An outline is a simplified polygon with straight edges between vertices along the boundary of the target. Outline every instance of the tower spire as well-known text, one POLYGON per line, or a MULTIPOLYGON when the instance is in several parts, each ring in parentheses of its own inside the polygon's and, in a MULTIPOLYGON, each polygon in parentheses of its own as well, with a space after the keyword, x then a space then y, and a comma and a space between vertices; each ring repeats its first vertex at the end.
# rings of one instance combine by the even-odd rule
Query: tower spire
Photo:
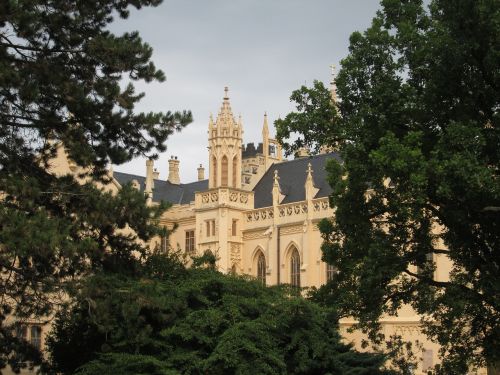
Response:
POLYGON ((242 138, 243 128, 241 115, 237 122, 234 116, 230 105, 228 93, 228 87, 225 87, 222 105, 214 123, 211 117, 208 126, 213 130, 209 132, 209 158, 210 162, 209 167, 209 188, 215 188, 224 187, 241 188, 241 160, 242 138))
POLYGON ((223 102, 220 110, 217 116, 216 125, 219 129, 224 126, 231 127, 237 125, 234 117, 232 111, 229 100, 228 89, 227 85, 224 89, 224 93, 223 102))
POLYGON ((262 130, 262 140, 263 148, 264 164, 267 169, 268 164, 269 154, 269 133, 267 117, 267 112, 264 113, 264 118, 262 130))
POLYGON ((267 137, 269 134, 268 122, 267 117, 267 112, 265 112, 264 115, 263 129, 262 130, 263 135, 265 134, 267 137))

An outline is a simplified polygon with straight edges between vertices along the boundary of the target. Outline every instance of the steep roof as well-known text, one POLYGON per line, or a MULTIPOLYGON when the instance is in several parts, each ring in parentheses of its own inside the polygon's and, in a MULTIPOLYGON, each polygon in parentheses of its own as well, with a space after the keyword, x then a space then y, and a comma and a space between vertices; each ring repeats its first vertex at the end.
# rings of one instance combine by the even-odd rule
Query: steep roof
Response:
MULTIPOLYGON (((154 180, 153 201, 165 201, 174 204, 188 204, 195 199, 195 192, 200 191, 208 190, 208 180, 203 180, 185 184, 173 184, 167 181, 156 179, 154 180)), ((140 186, 140 190, 144 192, 145 181, 145 177, 121 172, 114 172, 113 177, 122 185, 133 182, 133 180, 137 180, 140 186)))
MULTIPOLYGON (((278 171, 279 180, 281 192, 285 197, 281 203, 283 204, 296 202, 305 200, 305 186, 306 174, 308 163, 311 163, 314 186, 319 189, 314 198, 326 197, 331 194, 331 188, 327 182, 325 166, 328 159, 332 159, 341 160, 337 153, 329 153, 314 156, 301 158, 272 165, 262 177, 253 190, 254 194, 255 208, 272 206, 272 190, 274 178, 274 170, 278 171)), ((155 179, 154 181, 153 200, 158 202, 162 200, 174 204, 188 204, 195 200, 195 192, 208 190, 208 180, 203 180, 185 184, 173 184, 168 181, 155 179)), ((114 172, 115 179, 122 185, 137 180, 140 186, 140 190, 144 192, 145 181, 145 177, 137 175, 120 172, 114 172)))
POLYGON ((325 168, 327 160, 334 159, 341 161, 340 156, 336 153, 330 153, 301 158, 272 165, 266 172, 253 190, 254 192, 255 208, 272 206, 272 190, 274 179, 274 171, 278 170, 279 181, 281 192, 285 197, 281 203, 284 204, 305 200, 305 189, 306 171, 309 162, 312 165, 314 186, 319 189, 314 198, 326 197, 331 194, 332 190, 327 181, 327 174, 325 168))

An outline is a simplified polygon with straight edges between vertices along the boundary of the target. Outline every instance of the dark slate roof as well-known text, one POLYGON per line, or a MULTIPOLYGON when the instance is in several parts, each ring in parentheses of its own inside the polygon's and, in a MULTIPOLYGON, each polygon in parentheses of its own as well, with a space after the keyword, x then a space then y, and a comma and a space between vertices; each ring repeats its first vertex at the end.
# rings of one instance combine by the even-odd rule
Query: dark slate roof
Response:
POLYGON ((272 190, 274 179, 274 171, 278 169, 278 173, 281 192, 285 197, 281 203, 284 204, 305 200, 305 186, 306 174, 308 163, 311 163, 314 186, 319 189, 314 198, 327 197, 332 191, 327 181, 325 168, 327 160, 334 159, 341 161, 340 156, 336 153, 330 153, 301 158, 272 165, 262 177, 253 190, 254 192, 255 208, 272 206, 272 190))
MULTIPOLYGON (((180 185, 173 184, 167 181, 155 179, 154 181, 153 200, 158 202, 162 200, 174 204, 187 204, 195 200, 195 192, 200 191, 208 190, 208 180, 203 180, 185 184, 178 184, 180 185)), ((141 191, 144 191, 145 183, 145 177, 121 172, 114 172, 113 177, 122 185, 131 182, 135 179, 139 182, 141 191)))

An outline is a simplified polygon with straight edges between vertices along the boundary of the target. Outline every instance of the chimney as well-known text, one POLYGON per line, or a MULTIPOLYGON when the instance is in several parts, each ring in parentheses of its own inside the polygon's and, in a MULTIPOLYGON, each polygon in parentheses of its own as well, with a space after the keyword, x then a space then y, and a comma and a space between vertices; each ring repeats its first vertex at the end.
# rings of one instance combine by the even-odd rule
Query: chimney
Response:
POLYGON ((298 159, 310 156, 309 149, 305 147, 301 147, 296 153, 295 155, 295 159, 298 159))
POLYGON ((178 156, 171 156, 171 157, 168 162, 169 162, 169 173, 168 178, 167 180, 171 183, 176 185, 180 184, 179 168, 179 164, 180 162, 177 157, 178 156))
POLYGON ((154 168, 153 173, 153 179, 159 179, 159 173, 157 169, 158 168, 154 168))
POLYGON ((147 204, 151 204, 152 202, 153 190, 154 186, 153 175, 153 169, 154 163, 152 159, 148 159, 147 161, 146 159, 146 176, 145 183, 144 192, 147 196, 147 204))
POLYGON ((201 163, 197 169, 198 173, 198 181, 201 181, 205 179, 204 172, 205 171, 203 167, 202 168, 202 164, 201 163))

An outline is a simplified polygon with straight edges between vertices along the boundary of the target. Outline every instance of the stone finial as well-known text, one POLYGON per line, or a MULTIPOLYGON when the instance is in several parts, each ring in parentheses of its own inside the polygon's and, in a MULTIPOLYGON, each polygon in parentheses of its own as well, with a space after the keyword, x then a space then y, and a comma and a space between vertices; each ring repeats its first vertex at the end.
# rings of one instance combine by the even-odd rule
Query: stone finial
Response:
POLYGON ((169 172, 167 180, 171 183, 173 184, 180 185, 179 166, 180 162, 177 157, 178 156, 171 156, 171 157, 168 162, 169 164, 169 172))
POLYGON ((306 177, 312 177, 312 172, 313 172, 311 163, 309 162, 308 161, 307 174, 308 176, 306 177))
POLYGON ((278 170, 274 171, 273 183, 272 194, 273 206, 278 206, 284 197, 281 193, 281 189, 280 188, 278 170))
POLYGON ((313 171, 311 163, 309 161, 306 172, 305 189, 306 200, 312 200, 318 191, 319 189, 315 188, 314 184, 313 175, 313 171))

